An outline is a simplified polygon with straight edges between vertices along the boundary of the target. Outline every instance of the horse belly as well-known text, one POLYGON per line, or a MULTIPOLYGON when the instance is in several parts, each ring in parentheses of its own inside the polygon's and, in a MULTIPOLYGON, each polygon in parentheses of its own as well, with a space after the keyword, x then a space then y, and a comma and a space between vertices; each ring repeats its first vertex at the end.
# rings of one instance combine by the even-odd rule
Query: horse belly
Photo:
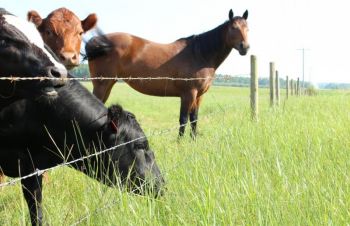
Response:
POLYGON ((139 81, 135 80, 125 81, 128 85, 139 92, 147 95, 158 96, 180 96, 180 93, 178 88, 173 81, 162 80, 162 81, 153 80, 149 80, 145 79, 147 80, 141 80, 139 81))

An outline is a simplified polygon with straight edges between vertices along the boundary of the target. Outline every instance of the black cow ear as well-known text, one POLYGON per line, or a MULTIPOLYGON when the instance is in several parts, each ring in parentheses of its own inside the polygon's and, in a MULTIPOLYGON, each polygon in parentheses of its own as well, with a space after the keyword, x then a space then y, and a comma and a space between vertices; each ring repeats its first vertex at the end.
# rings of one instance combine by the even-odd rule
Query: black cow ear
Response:
POLYGON ((123 112, 123 110, 121 106, 119 105, 113 105, 108 108, 108 115, 109 119, 113 121, 117 121, 117 120, 122 117, 121 116, 123 112))
POLYGON ((229 20, 231 21, 232 20, 234 15, 232 9, 230 9, 229 14, 229 20))
POLYGON ((248 10, 246 10, 243 15, 242 17, 246 20, 247 20, 248 16, 248 10))

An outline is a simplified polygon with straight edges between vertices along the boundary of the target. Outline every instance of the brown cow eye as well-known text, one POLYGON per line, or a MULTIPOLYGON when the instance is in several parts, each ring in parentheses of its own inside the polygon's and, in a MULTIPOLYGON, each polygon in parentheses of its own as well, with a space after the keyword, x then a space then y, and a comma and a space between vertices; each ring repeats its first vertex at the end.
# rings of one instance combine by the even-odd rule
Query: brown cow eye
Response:
POLYGON ((50 30, 46 30, 46 35, 50 36, 52 33, 50 30))

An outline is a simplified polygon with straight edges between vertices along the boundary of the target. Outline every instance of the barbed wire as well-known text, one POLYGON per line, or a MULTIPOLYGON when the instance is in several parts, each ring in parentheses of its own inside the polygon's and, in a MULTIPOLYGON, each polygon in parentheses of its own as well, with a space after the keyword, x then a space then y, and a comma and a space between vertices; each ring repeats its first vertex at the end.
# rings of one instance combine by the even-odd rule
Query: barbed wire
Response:
POLYGON ((196 78, 189 78, 181 77, 183 78, 167 77, 74 77, 66 78, 46 77, 16 77, 12 76, 10 77, 0 77, 0 80, 20 81, 31 80, 38 80, 42 81, 47 80, 53 80, 66 81, 73 80, 82 81, 103 80, 180 80, 184 81, 203 80, 211 79, 214 77, 196 78))
POLYGON ((248 74, 226 75, 209 77, 197 77, 193 78, 192 75, 188 77, 163 76, 151 77, 146 77, 142 76, 134 77, 128 76, 130 77, 116 77, 118 76, 109 77, 97 76, 93 77, 89 76, 73 77, 66 78, 52 77, 43 76, 31 77, 20 77, 14 76, 0 77, 0 80, 20 81, 24 81, 29 80, 29 81, 36 80, 44 81, 45 80, 52 80, 67 81, 72 80, 83 81, 104 80, 116 80, 114 81, 121 80, 166 80, 177 81, 175 80, 184 81, 206 80, 215 78, 226 79, 233 77, 242 76, 250 76, 249 72, 248 74))
POLYGON ((113 150, 117 148, 134 142, 141 139, 146 138, 146 136, 142 136, 137 138, 121 144, 117 145, 101 151, 85 156, 82 157, 71 161, 56 165, 57 166, 50 167, 42 170, 38 169, 32 173, 25 176, 13 179, 8 182, 0 184, 0 188, 3 187, 11 185, 13 185, 18 182, 24 179, 35 176, 39 176, 43 174, 44 172, 51 171, 55 169, 60 168, 64 166, 70 165, 77 162, 82 161, 89 158, 100 155, 106 152, 113 150))

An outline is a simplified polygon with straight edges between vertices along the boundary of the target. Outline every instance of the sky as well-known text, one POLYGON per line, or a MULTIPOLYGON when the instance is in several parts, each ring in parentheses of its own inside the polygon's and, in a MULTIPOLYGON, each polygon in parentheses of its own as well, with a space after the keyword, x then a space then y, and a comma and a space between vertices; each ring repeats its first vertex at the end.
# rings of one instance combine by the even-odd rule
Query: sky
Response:
MULTIPOLYGON (((217 70, 219 74, 237 75, 250 73, 250 55, 257 55, 259 77, 269 77, 269 62, 275 62, 276 68, 279 72, 280 77, 288 76, 294 79, 303 77, 303 58, 301 49, 305 49, 304 62, 304 79, 313 83, 329 82, 350 83, 350 76, 346 69, 349 64, 350 42, 350 31, 347 31, 350 20, 349 8, 347 2, 343 0, 250 0, 178 0, 174 1, 158 0, 137 1, 133 0, 100 0, 96 1, 82 0, 0 0, 0 6, 12 13, 25 19, 28 10, 36 10, 44 18, 52 11, 60 7, 65 7, 71 10, 82 20, 92 13, 96 13, 98 17, 98 27, 106 33, 117 32, 127 32, 160 43, 169 43, 181 38, 211 30, 228 19, 228 13, 231 8, 235 15, 242 15, 247 8, 249 14, 248 18, 250 50, 246 56, 240 56, 235 49, 217 70)), ((92 33, 86 34, 86 38, 91 37, 92 33)))

